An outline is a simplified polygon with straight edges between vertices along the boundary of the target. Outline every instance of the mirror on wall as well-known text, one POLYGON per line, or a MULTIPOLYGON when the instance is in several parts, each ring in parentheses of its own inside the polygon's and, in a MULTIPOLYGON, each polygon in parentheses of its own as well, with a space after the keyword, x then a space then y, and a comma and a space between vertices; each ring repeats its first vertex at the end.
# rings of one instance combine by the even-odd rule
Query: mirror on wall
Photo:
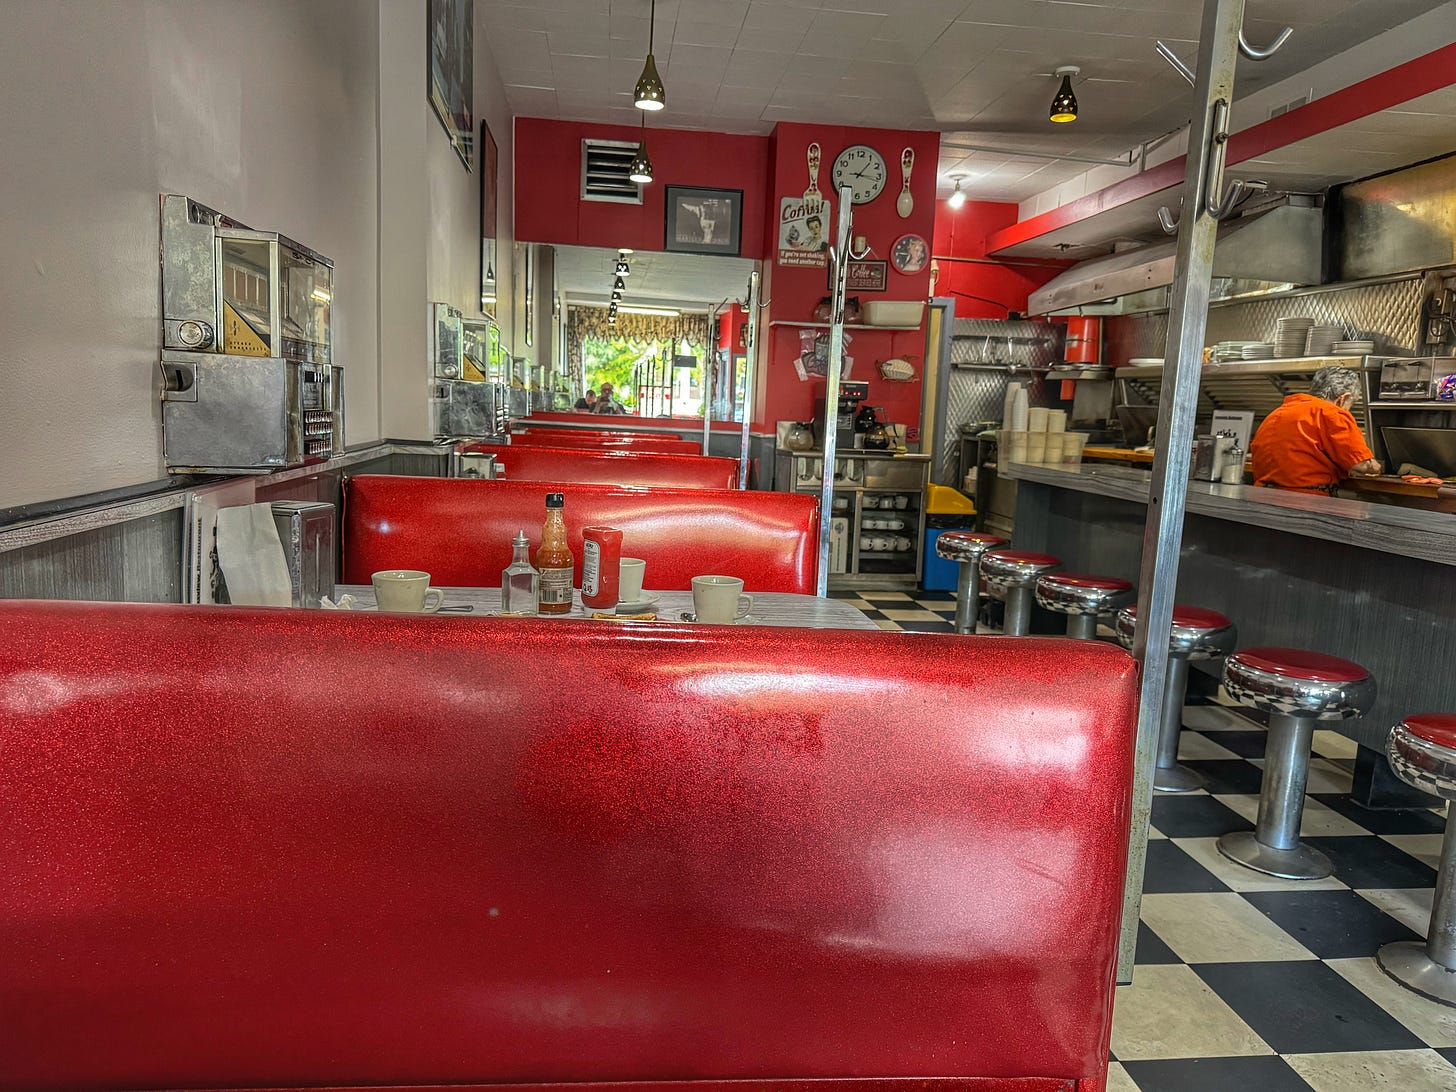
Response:
POLYGON ((482 119, 480 127, 481 231, 481 286, 480 307, 483 314, 494 317, 497 312, 498 283, 497 250, 498 228, 497 148, 487 122, 482 119))

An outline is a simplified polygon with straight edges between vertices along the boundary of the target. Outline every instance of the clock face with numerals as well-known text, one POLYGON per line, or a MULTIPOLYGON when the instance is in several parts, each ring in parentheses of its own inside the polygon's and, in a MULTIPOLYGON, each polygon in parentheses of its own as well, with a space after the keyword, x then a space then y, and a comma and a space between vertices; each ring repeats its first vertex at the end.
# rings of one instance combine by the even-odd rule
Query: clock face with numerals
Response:
POLYGON ((843 150, 833 162, 832 179, 835 192, 845 185, 851 187, 853 204, 863 204, 873 200, 883 191, 887 178, 885 160, 877 151, 867 145, 853 145, 843 150))

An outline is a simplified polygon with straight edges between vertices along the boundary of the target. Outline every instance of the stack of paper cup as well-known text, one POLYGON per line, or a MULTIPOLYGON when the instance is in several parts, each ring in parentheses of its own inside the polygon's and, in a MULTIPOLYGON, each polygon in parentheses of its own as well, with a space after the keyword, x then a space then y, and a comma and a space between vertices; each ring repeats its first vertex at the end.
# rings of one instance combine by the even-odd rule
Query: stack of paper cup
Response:
POLYGON ((1028 430, 1035 433, 1048 431, 1049 410, 1043 407, 1028 407, 1028 430))
POLYGON ((1026 462, 1038 464, 1046 462, 1047 438, 1047 432, 1028 432, 1027 454, 1026 462))
POLYGON ((1086 445, 1088 434, 1084 432, 1069 432, 1064 434, 1064 441, 1062 463, 1076 465, 1082 462, 1084 449, 1086 445))
POLYGON ((1065 410, 1049 410, 1047 420, 1047 431, 1059 433, 1065 432, 1066 428, 1067 414, 1065 410))
POLYGON ((1048 464, 1059 464, 1063 461, 1064 449, 1064 444, 1067 434, 1063 431, 1050 431, 1046 436, 1044 462, 1048 464))
POLYGON ((1007 463, 1016 462, 1023 463, 1028 461, 1028 444, 1029 432, 1017 430, 1002 430, 1000 434, 998 456, 999 469, 1004 470, 1007 463))

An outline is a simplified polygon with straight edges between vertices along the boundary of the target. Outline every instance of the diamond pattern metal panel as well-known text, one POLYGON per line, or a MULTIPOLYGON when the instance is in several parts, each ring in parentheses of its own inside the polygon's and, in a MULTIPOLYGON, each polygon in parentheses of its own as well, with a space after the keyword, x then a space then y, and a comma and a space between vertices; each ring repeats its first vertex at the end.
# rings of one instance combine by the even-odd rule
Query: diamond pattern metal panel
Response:
MULTIPOLYGON (((1291 297, 1265 298, 1213 306, 1209 312, 1207 344, 1228 340, 1274 339, 1275 324, 1280 318, 1306 316, 1318 323, 1338 323, 1373 336, 1377 356, 1417 353, 1420 342, 1421 280, 1414 277, 1385 284, 1336 288, 1291 297)), ((1105 348, 1110 360, 1121 362, 1140 357, 1163 357, 1165 352, 1168 322, 1166 311, 1141 315, 1111 317, 1104 324, 1105 348)))

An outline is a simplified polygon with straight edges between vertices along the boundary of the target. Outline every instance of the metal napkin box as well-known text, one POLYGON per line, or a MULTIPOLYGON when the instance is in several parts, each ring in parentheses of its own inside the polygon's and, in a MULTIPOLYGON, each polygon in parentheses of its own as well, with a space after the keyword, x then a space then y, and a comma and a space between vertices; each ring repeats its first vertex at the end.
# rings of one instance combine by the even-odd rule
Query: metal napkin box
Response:
POLYGON ((276 501, 271 504, 272 515, 283 547, 291 578, 292 606, 318 608, 322 596, 334 596, 337 564, 335 506, 329 503, 300 501, 276 501))

